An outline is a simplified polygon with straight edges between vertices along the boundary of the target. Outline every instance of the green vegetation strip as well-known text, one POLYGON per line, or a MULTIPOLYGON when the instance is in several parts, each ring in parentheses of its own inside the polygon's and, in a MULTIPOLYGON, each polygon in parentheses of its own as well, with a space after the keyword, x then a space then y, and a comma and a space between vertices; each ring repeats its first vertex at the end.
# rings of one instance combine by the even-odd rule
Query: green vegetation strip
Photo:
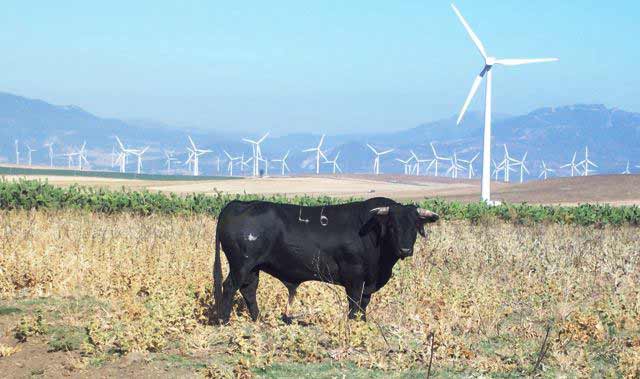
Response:
MULTIPOLYGON (((66 188, 55 187, 44 181, 23 180, 15 181, 1 180, 0 185, 0 209, 79 209, 105 213, 128 212, 144 215, 155 214, 174 214, 178 215, 201 214, 217 215, 226 204, 233 200, 261 200, 310 206, 338 204, 358 199, 338 199, 326 196, 322 197, 301 196, 292 198, 278 195, 271 196, 242 194, 236 195, 218 193, 214 195, 192 194, 185 196, 144 191, 118 191, 82 186, 73 186, 66 188)), ((640 225, 640 206, 619 206, 583 204, 576 206, 553 206, 524 204, 504 204, 497 206, 489 206, 484 203, 466 203, 447 201, 440 199, 425 199, 416 205, 438 212, 444 220, 469 220, 473 222, 495 219, 524 224, 545 222, 582 225, 640 225)))

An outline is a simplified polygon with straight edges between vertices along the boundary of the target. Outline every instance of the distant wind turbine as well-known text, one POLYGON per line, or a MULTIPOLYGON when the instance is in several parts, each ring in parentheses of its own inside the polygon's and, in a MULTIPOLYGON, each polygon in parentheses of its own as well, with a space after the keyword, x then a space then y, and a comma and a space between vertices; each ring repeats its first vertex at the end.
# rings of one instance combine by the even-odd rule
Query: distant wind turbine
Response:
POLYGON ((324 133, 321 137, 319 142, 317 146, 313 148, 302 150, 302 152, 316 152, 316 174, 320 174, 320 160, 321 156, 326 162, 327 159, 322 150, 321 149, 322 145, 324 141, 325 136, 324 133))
POLYGON ((285 174, 285 170, 288 172, 290 172, 290 170, 286 162, 287 159, 289 155, 290 151, 287 151, 285 155, 282 158, 278 159, 274 159, 273 162, 280 162, 281 166, 281 175, 284 176, 285 174))
POLYGON ((389 149, 381 152, 378 152, 374 147, 369 144, 366 145, 372 150, 375 155, 373 169, 375 175, 379 175, 380 173, 380 157, 393 151, 393 149, 389 149))
POLYGON ((548 174, 555 172, 556 171, 547 167, 545 162, 543 160, 542 162, 542 166, 543 168, 539 176, 539 178, 544 178, 542 179, 547 180, 548 174))

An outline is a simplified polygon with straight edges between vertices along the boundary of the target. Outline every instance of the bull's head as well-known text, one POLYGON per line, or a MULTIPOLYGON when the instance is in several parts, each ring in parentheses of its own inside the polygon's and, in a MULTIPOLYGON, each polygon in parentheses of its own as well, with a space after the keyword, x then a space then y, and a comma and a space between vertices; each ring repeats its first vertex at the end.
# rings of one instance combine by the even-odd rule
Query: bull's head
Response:
POLYGON ((370 212, 372 216, 370 220, 366 223, 361 231, 361 234, 369 233, 373 228, 377 229, 380 239, 385 241, 388 245, 392 247, 396 255, 403 259, 409 256, 413 255, 413 249, 418 232, 421 236, 426 237, 426 233, 424 228, 424 224, 436 222, 439 218, 437 214, 428 210, 409 205, 394 204, 390 206, 374 208, 370 212))

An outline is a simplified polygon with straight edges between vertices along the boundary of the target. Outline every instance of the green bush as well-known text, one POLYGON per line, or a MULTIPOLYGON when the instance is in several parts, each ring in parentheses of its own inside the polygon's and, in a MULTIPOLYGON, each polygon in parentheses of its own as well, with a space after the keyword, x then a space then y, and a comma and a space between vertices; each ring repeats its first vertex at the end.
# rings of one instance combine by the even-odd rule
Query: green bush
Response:
MULTIPOLYGON (((132 191, 124 189, 117 191, 76 185, 66 188, 55 187, 44 181, 33 181, 27 180, 13 181, 1 180, 0 185, 0 209, 78 209, 105 213, 128 212, 144 215, 155 213, 166 214, 199 214, 203 213, 217 215, 226 204, 234 200, 262 200, 283 203, 290 203, 308 206, 340 204, 358 199, 340 199, 324 196, 320 197, 300 196, 294 197, 239 194, 235 195, 220 193, 209 195, 199 193, 183 196, 145 191, 132 191)), ((576 206, 556 206, 523 204, 504 204, 496 206, 490 206, 482 202, 464 203, 434 198, 421 201, 417 205, 437 212, 444 220, 460 220, 464 219, 476 222, 486 219, 499 219, 513 223, 526 224, 545 222, 584 225, 640 225, 640 206, 625 206, 615 207, 608 205, 583 204, 576 206)))

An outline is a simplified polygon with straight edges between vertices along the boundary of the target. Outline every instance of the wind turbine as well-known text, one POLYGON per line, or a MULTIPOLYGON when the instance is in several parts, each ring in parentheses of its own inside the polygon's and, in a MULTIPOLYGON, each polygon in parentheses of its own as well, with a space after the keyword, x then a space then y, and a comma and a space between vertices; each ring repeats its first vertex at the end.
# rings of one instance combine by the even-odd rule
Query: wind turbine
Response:
POLYGON ((193 171, 193 176, 200 176, 199 167, 199 157, 207 153, 211 153, 211 150, 203 149, 198 149, 190 136, 187 136, 191 146, 191 148, 187 148, 191 153, 190 159, 192 163, 193 171))
MULTIPOLYGON (((244 158, 244 152, 240 157, 240 165, 241 175, 244 175, 244 171, 245 167, 249 168, 249 163, 255 159, 253 157, 249 158, 246 161, 244 158)), ((255 168, 254 167, 253 172, 255 172, 255 168)))
POLYGON ((585 159, 578 163, 578 165, 582 165, 583 167, 583 171, 582 175, 584 176, 588 176, 589 174, 589 166, 594 166, 592 167, 598 168, 598 166, 588 158, 588 147, 585 147, 585 159))
POLYGON ((253 158, 253 176, 259 176, 259 163, 262 158, 262 154, 261 150, 260 145, 266 138, 269 134, 268 131, 264 136, 257 140, 252 140, 247 138, 243 138, 242 140, 252 145, 253 158))
POLYGON ((544 161, 542 161, 542 166, 543 168, 539 176, 540 179, 541 177, 545 180, 547 180, 548 174, 551 173, 555 172, 556 171, 547 167, 544 161))
POLYGON ((523 183, 524 179, 524 173, 530 174, 530 173, 525 164, 525 162, 528 152, 527 153, 526 151, 521 160, 513 159, 513 160, 516 164, 516 165, 520 166, 520 183, 523 183))
POLYGON ((628 160, 626 166, 625 172, 624 170, 621 174, 625 175, 629 175, 631 174, 630 169, 630 163, 628 160))
POLYGON ((52 169, 53 165, 54 154, 53 150, 52 145, 53 147, 53 142, 49 142, 43 145, 48 148, 48 153, 50 161, 50 166, 52 169))
POLYGON ((77 153, 72 151, 68 153, 62 154, 63 156, 67 157, 68 169, 70 169, 72 168, 73 160, 73 156, 74 158, 77 154, 77 153))
POLYGON ((16 161, 16 165, 19 165, 20 163, 19 154, 20 156, 19 149, 19 143, 17 139, 15 141, 15 147, 16 161))
POLYGON ((326 160, 323 163, 332 165, 332 173, 335 174, 336 174, 338 170, 341 174, 342 172, 342 171, 337 161, 340 155, 340 152, 337 152, 337 153, 333 160, 326 160))
POLYGON ((411 174, 413 173, 415 168, 416 177, 420 175, 420 172, 421 164, 429 162, 424 174, 428 174, 429 169, 434 165, 434 162, 437 166, 437 162, 436 159, 421 159, 417 156, 413 150, 410 150, 412 157, 416 162, 414 166, 414 169, 411 170, 411 174))
POLYGON ((320 174, 320 160, 321 156, 326 162, 327 159, 321 149, 325 136, 324 134, 323 134, 317 146, 313 148, 302 150, 302 152, 316 152, 316 174, 320 174))
POLYGON ((451 177, 455 179, 459 177, 458 176, 459 171, 466 169, 461 165, 458 163, 457 154, 458 153, 454 152, 453 156, 454 157, 450 158, 449 157, 451 164, 449 168, 446 172, 447 175, 451 174, 451 177))
POLYGON ((225 150, 223 150, 224 154, 228 157, 229 162, 227 167, 228 173, 229 176, 233 176, 233 169, 234 161, 235 161, 241 158, 239 157, 233 157, 225 150))
POLYGON ((121 151, 115 163, 120 165, 120 173, 126 173, 127 156, 130 152, 131 154, 131 149, 126 149, 124 145, 117 135, 116 137, 115 135, 116 140, 121 151))
POLYGON ((290 172, 290 170, 286 162, 286 158, 287 159, 290 152, 291 151, 287 151, 287 152, 282 158, 278 159, 275 159, 271 162, 280 162, 281 164, 281 175, 284 176, 285 174, 285 170, 288 172, 290 172))
POLYGON ((574 152, 572 159, 570 162, 564 165, 560 166, 560 168, 564 168, 569 167, 571 168, 571 177, 575 176, 576 175, 581 175, 580 169, 578 168, 579 164, 576 163, 576 160, 577 152, 574 152))
POLYGON ((405 176, 406 175, 410 174, 411 170, 411 163, 414 159, 414 155, 413 155, 408 158, 409 159, 404 160, 397 158, 395 160, 403 164, 404 172, 405 176))
POLYGON ((86 157, 86 152, 85 148, 86 146, 86 142, 83 143, 83 144, 76 154, 77 154, 78 158, 78 168, 79 170, 83 170, 83 161, 88 167, 89 163, 86 157))
POLYGON ((469 160, 465 160, 461 159, 459 161, 468 165, 467 167, 468 177, 470 179, 475 176, 475 171, 473 167, 473 164, 475 160, 479 157, 479 153, 477 153, 473 158, 469 160))
POLYGON ((487 55, 483 44, 473 31, 457 8, 452 4, 451 6, 484 60, 484 65, 481 71, 475 79, 457 120, 457 124, 459 125, 482 80, 486 75, 485 114, 485 119, 483 143, 483 157, 482 172, 481 199, 487 203, 491 203, 490 194, 491 161, 491 123, 492 69, 494 65, 512 66, 536 63, 557 61, 557 58, 521 59, 498 59, 487 55))
POLYGON ((441 161, 445 162, 450 161, 451 161, 451 158, 442 157, 438 155, 434 146, 432 142, 430 144, 432 151, 434 155, 434 171, 436 178, 438 175, 438 162, 441 161))
MULTIPOLYGON (((516 163, 520 162, 516 160, 509 155, 508 150, 506 144, 504 144, 504 157, 502 161, 498 164, 496 168, 498 171, 503 170, 503 178, 506 183, 510 182, 510 171, 516 171, 511 165, 511 163, 516 163)), ((497 174, 496 179, 497 181, 497 174)))
POLYGON ((32 153, 38 150, 33 149, 27 144, 26 144, 28 160, 28 166, 31 167, 32 165, 32 153))
POLYGON ((375 155, 374 163, 373 167, 374 173, 375 175, 379 175, 380 171, 380 157, 393 151, 393 149, 389 149, 381 152, 378 152, 374 147, 369 144, 366 145, 372 150, 375 155))
POLYGON ((179 163, 178 159, 174 157, 175 151, 173 150, 165 150, 164 153, 166 159, 165 161, 167 169, 167 174, 171 174, 171 163, 174 162, 179 163))

